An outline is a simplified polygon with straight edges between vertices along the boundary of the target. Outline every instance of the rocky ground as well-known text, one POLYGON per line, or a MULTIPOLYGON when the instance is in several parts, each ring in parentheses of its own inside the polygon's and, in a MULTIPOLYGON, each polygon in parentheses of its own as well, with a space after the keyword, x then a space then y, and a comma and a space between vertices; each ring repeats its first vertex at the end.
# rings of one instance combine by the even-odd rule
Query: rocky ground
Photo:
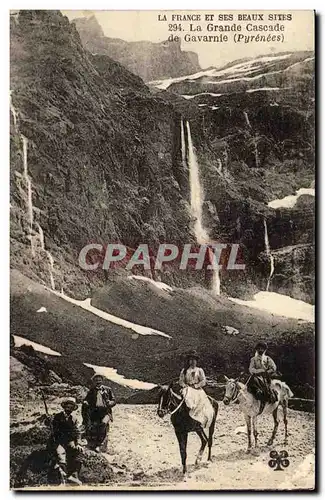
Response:
MULTIPOLYGON (((206 489, 220 490, 237 489, 313 489, 314 483, 314 415, 296 411, 289 411, 289 443, 286 449, 289 455, 290 464, 288 468, 282 471, 275 471, 268 466, 270 449, 265 444, 271 432, 272 418, 264 417, 259 418, 260 446, 250 454, 246 455, 246 435, 237 428, 243 426, 243 418, 237 406, 226 407, 221 402, 214 439, 212 463, 207 465, 205 458, 199 467, 194 466, 195 459, 199 446, 199 439, 195 434, 189 436, 188 451, 189 474, 186 481, 182 478, 177 440, 168 417, 162 420, 156 415, 156 405, 118 405, 114 412, 114 420, 109 437, 108 451, 99 457, 91 452, 85 452, 85 462, 81 474, 86 486, 113 489, 140 489, 144 488, 181 490, 206 489)), ((44 413, 40 401, 34 401, 23 407, 13 403, 12 412, 12 473, 14 477, 25 451, 44 448, 44 437, 36 439, 28 448, 23 446, 23 428, 31 435, 33 426, 32 420, 44 413)), ((283 449, 283 425, 281 421, 279 428, 279 433, 272 449, 279 451, 283 449)), ((40 486, 40 474, 36 474, 29 478, 29 486, 40 486)), ((58 403, 52 402, 49 407, 51 412, 58 408, 58 403)))

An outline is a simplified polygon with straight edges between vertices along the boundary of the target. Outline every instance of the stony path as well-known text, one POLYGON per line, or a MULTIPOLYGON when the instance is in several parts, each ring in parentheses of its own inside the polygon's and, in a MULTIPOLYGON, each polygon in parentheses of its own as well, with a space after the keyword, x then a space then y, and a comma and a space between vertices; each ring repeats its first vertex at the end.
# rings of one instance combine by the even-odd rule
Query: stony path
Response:
MULTIPOLYGON (((268 466, 270 449, 265 444, 272 428, 272 417, 261 417, 259 423, 260 448, 250 455, 245 454, 246 434, 236 434, 235 429, 243 424, 243 418, 237 406, 226 407, 220 402, 220 407, 213 451, 213 462, 209 465, 203 462, 199 468, 194 467, 195 458, 200 444, 199 438, 194 434, 189 436, 188 451, 189 477, 185 483, 180 473, 180 460, 177 441, 168 417, 161 421, 156 414, 156 407, 151 405, 120 405, 116 407, 110 435, 110 442, 107 457, 108 461, 121 469, 132 471, 132 480, 126 485, 133 487, 141 486, 186 489, 233 489, 313 488, 314 481, 314 415, 295 411, 289 411, 289 444, 287 448, 290 464, 286 470, 276 472, 268 466)), ((283 449, 283 424, 280 424, 278 437, 273 448, 279 451, 283 449)), ((124 488, 126 484, 121 474, 121 480, 124 488)))

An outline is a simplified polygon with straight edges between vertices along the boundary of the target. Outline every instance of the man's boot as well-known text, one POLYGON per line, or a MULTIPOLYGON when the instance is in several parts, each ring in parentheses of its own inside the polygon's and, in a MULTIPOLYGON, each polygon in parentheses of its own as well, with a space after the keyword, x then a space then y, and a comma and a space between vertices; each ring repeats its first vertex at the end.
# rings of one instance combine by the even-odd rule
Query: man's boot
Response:
POLYGON ((66 472, 66 464, 61 463, 57 463, 54 467, 54 470, 56 470, 58 474, 61 486, 66 484, 67 473, 66 472))
POLYGON ((78 486, 82 485, 82 481, 79 479, 78 474, 79 473, 75 472, 74 473, 70 475, 67 479, 67 481, 71 484, 78 485, 78 486))

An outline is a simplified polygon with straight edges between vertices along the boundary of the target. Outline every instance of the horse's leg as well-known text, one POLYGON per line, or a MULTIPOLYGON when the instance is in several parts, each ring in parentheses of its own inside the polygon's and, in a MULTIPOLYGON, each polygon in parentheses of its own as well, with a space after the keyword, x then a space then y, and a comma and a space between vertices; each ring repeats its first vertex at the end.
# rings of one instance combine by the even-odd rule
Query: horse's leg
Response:
POLYGON ((248 448, 247 446, 247 448, 246 453, 250 453, 252 447, 251 436, 252 425, 251 418, 249 415, 245 415, 245 417, 247 428, 248 448))
POLYGON ((196 431, 197 435, 200 437, 201 441, 201 447, 198 453, 196 460, 195 465, 197 465, 201 462, 202 456, 203 454, 208 441, 208 438, 205 433, 203 429, 201 429, 196 431))
POLYGON ((180 451, 182 466, 183 475, 184 474, 186 474, 187 470, 186 462, 187 456, 187 450, 186 452, 187 446, 187 438, 188 436, 186 432, 176 432, 176 435, 178 440, 180 451))
POLYGON ((258 439, 257 422, 257 416, 253 416, 255 417, 252 417, 253 434, 254 435, 255 447, 257 447, 258 439))
POLYGON ((277 431, 279 423, 278 420, 278 406, 272 411, 274 422, 274 426, 272 434, 270 438, 267 443, 268 446, 270 446, 273 444, 277 431))
POLYGON ((287 426, 288 422, 287 417, 288 404, 288 400, 284 399, 282 403, 283 413, 283 418, 285 430, 285 436, 284 445, 287 446, 288 442, 288 431, 287 426))
POLYGON ((216 413, 211 424, 209 428, 208 445, 208 461, 212 461, 211 455, 212 451, 213 437, 215 428, 216 418, 217 416, 216 413))

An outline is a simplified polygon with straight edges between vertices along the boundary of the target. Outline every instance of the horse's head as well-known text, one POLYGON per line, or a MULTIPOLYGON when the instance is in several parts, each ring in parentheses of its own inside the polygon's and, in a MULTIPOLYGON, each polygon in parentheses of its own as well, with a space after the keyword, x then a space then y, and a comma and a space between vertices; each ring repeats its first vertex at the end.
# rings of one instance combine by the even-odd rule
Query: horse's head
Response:
POLYGON ((160 386, 160 390, 159 397, 157 413, 160 418, 162 418, 168 413, 169 409, 170 402, 171 396, 171 389, 172 383, 168 385, 164 385, 160 386))
POLYGON ((225 376, 226 381, 225 390, 225 394, 223 400, 224 405, 228 405, 233 402, 237 399, 240 388, 238 384, 239 377, 235 379, 229 378, 225 376))

